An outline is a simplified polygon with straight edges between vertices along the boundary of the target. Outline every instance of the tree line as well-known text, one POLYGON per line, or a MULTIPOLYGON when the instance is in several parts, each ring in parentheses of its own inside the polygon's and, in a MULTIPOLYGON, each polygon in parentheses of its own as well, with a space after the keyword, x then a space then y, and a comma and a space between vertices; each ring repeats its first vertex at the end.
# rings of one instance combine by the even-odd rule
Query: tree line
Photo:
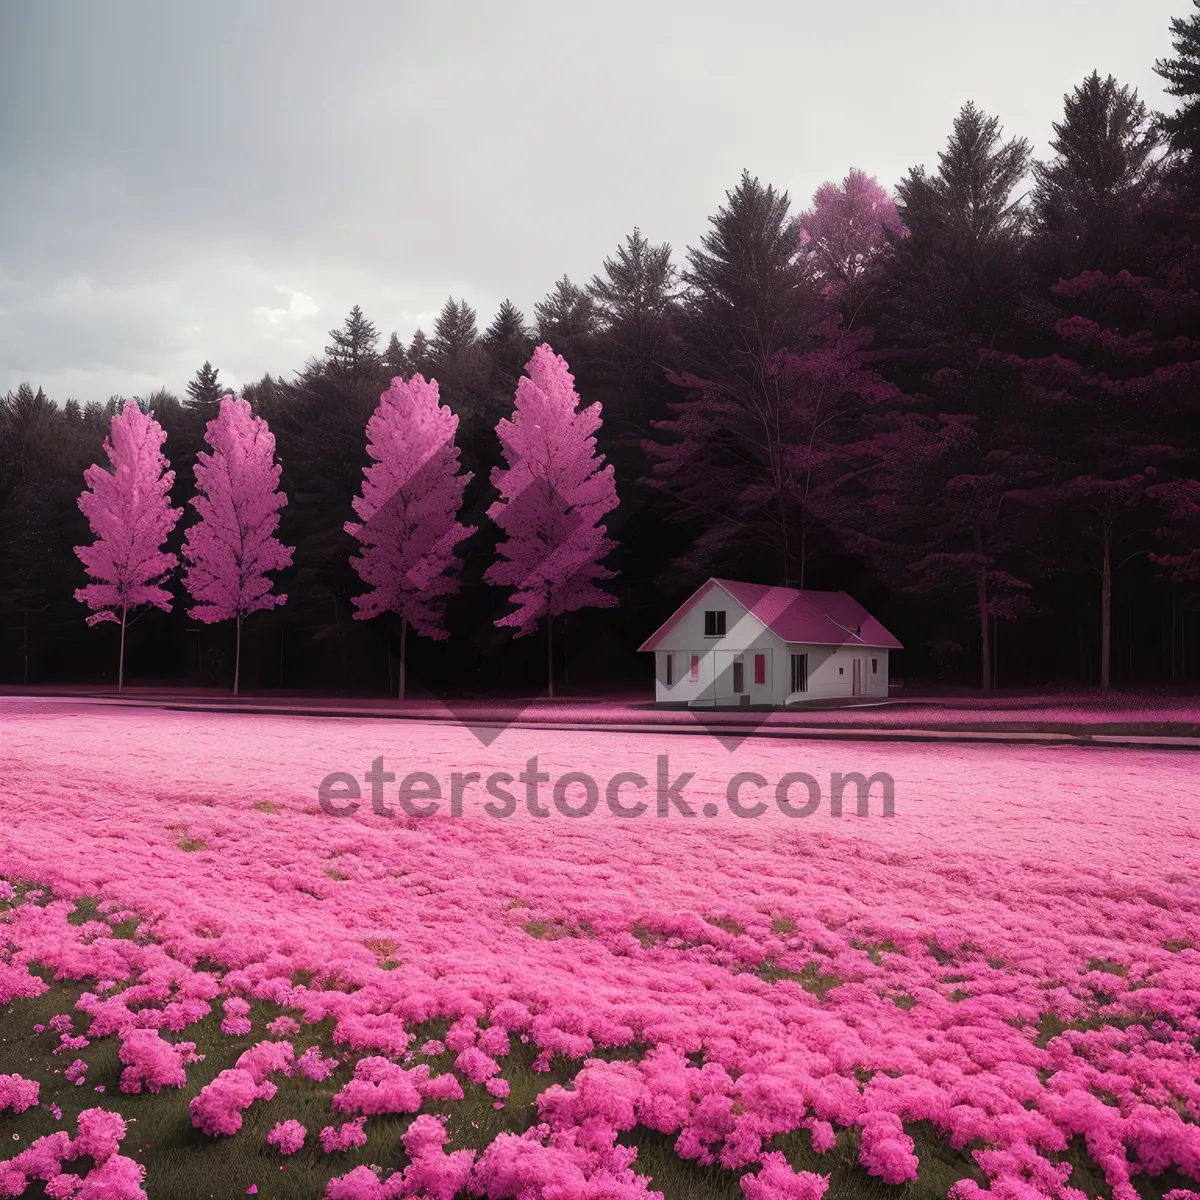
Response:
MULTIPOLYGON (((555 695, 551 627, 554 617, 591 607, 615 607, 615 597, 598 586, 614 576, 601 560, 615 547, 600 520, 618 505, 611 468, 595 452, 600 405, 582 409, 566 361, 544 344, 536 349, 516 390, 514 412, 496 428, 508 466, 492 470, 491 483, 500 496, 486 514, 508 538, 497 545, 497 558, 484 575, 485 582, 509 588, 513 611, 494 622, 526 636, 547 623, 549 696, 555 695)), ((368 465, 353 507, 360 520, 342 526, 360 545, 351 563, 368 590, 353 599, 359 619, 400 618, 399 698, 406 698, 407 628, 434 640, 446 639, 445 600, 459 590, 458 545, 478 530, 457 520, 468 475, 458 474, 457 417, 439 398, 439 385, 418 375, 393 378, 366 426, 368 465)), ((189 617, 206 625, 235 622, 233 695, 239 694, 243 621, 255 612, 275 610, 287 602, 269 575, 291 566, 293 550, 275 536, 287 497, 279 488, 281 470, 269 425, 245 400, 229 392, 204 430, 209 450, 198 454, 194 472, 196 521, 187 528, 182 548, 189 617)), ((161 448, 167 435, 150 407, 129 399, 113 416, 103 447, 111 469, 94 464, 83 474, 87 485, 78 502, 96 541, 74 549, 93 582, 75 591, 75 599, 94 610, 86 624, 118 623, 117 690, 123 690, 126 632, 130 616, 153 607, 170 614, 174 600, 170 587, 179 559, 162 548, 183 512, 168 500, 175 476, 161 448)))
MULTIPOLYGON (((650 676, 635 647, 708 575, 852 592, 906 643, 895 667, 907 677, 974 683, 1187 683, 1200 675, 1200 379, 1200 104, 1200 3, 1196 13, 1172 21, 1174 56, 1155 65, 1180 105, 1172 115, 1150 112, 1133 89, 1093 72, 1067 95, 1046 162, 971 103, 958 112, 936 168, 913 167, 890 192, 861 170, 819 188, 807 209, 794 213, 788 196, 745 172, 681 263, 635 228, 587 285, 562 277, 528 320, 507 300, 482 332, 466 300, 449 298, 428 334, 384 340, 358 306, 292 380, 265 375, 241 396, 275 434, 286 497, 278 534, 294 553, 278 578, 290 602, 248 623, 245 670, 258 686, 396 690, 405 618, 390 610, 356 622, 355 501, 370 463, 366 426, 394 379, 433 381, 453 415, 465 479, 458 521, 476 531, 461 543, 457 590, 446 598, 446 628, 470 631, 439 646, 414 641, 409 671, 421 686, 482 690, 544 687, 544 670, 511 635, 509 600, 488 579, 503 531, 484 516, 501 498, 493 476, 506 457, 497 429, 512 416, 521 373, 541 343, 568 362, 583 406, 600 405, 605 418, 594 434, 621 503, 606 519, 612 608, 560 617, 554 670, 561 686, 630 683, 650 676)), ((58 405, 26 383, 0 402, 0 675, 7 680, 116 679, 71 598, 84 581, 74 548, 90 536, 77 500, 84 470, 96 461, 121 402, 58 405)), ((234 640, 176 610, 141 616, 127 651, 137 677, 227 679, 234 640)), ((179 399, 163 389, 138 401, 161 425, 175 472, 168 503, 182 509, 223 390, 207 361, 179 399)), ((180 554, 192 514, 168 534, 164 552, 180 554)))

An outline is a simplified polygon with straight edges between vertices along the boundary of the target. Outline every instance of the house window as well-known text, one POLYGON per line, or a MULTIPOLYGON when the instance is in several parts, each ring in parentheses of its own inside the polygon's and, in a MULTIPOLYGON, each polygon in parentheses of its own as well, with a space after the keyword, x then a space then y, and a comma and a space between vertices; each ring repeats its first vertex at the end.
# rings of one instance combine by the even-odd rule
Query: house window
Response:
POLYGON ((792 654, 790 658, 791 662, 791 693, 807 692, 807 675, 808 671, 807 654, 792 654))
POLYGON ((745 691, 744 682, 744 662, 739 658, 733 662, 733 693, 740 694, 745 691))
POLYGON ((838 670, 839 675, 844 675, 844 667, 839 667, 838 670))
POLYGON ((699 672, 700 656, 697 654, 692 654, 690 664, 690 682, 698 682, 699 678, 699 672))
POLYGON ((718 611, 706 611, 704 617, 706 637, 720 637, 726 634, 726 613, 723 609, 718 611))
POLYGON ((878 658, 871 658, 871 666, 872 674, 878 674, 878 658))
POLYGON ((765 685, 766 681, 766 658, 765 654, 755 654, 754 659, 754 681, 755 685, 765 685))
POLYGON ((673 685, 673 654, 667 653, 665 656, 665 683, 668 687, 673 685))

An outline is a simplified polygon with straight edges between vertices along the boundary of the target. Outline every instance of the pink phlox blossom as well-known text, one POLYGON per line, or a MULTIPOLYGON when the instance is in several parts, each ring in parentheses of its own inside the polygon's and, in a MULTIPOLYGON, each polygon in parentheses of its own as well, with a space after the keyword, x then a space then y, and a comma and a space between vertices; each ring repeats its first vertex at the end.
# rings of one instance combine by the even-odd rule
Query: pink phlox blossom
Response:
POLYGON ((745 1200, 821 1200, 828 1188, 829 1177, 809 1172, 794 1172, 781 1152, 772 1152, 762 1156, 762 1168, 755 1174, 748 1173, 741 1176, 740 1185, 745 1200))
POLYGON ((20 1190, 8 1193, 14 1195, 20 1195, 24 1189, 26 1177, 46 1181, 61 1173, 63 1159, 70 1157, 71 1137, 66 1131, 61 1130, 35 1140, 23 1151, 3 1165, 10 1172, 21 1179, 20 1190))
POLYGON ((426 1114, 416 1117, 402 1136, 402 1142, 411 1161, 403 1173, 399 1195, 425 1195, 431 1200, 453 1200, 464 1188, 476 1157, 475 1152, 468 1149, 460 1150, 447 1155, 443 1150, 448 1137, 440 1119, 426 1114))
POLYGON ((457 1055, 455 1062, 455 1068, 463 1073, 475 1084, 481 1084, 500 1072, 500 1066, 489 1056, 474 1046, 470 1046, 457 1055))
POLYGON ((459 1019, 451 1024, 443 1041, 447 1050, 462 1051, 475 1045, 479 1034, 476 1019, 472 1016, 468 1016, 459 1019))
POLYGON ((157 1093, 164 1087, 183 1087, 186 1083, 185 1064, 199 1061, 202 1057, 195 1054, 195 1042, 170 1043, 163 1039, 156 1029, 132 1029, 123 1033, 119 1059, 124 1065, 120 1085, 122 1092, 139 1093, 144 1085, 149 1092, 157 1093))
POLYGON ((536 1196, 551 1200, 601 1200, 607 1196, 615 1200, 646 1199, 658 1193, 650 1193, 648 1177, 632 1172, 631 1165, 636 1158, 636 1148, 615 1145, 616 1131, 598 1122, 594 1128, 577 1127, 553 1133, 545 1123, 534 1127, 519 1137, 503 1132, 486 1148, 472 1170, 467 1183, 468 1190, 491 1200, 536 1196))
POLYGON ((893 1185, 916 1179, 918 1166, 912 1139, 904 1132, 902 1122, 896 1114, 882 1110, 872 1110, 863 1115, 862 1122, 862 1137, 859 1160, 870 1175, 880 1177, 885 1183, 893 1185))
MULTIPOLYGON (((368 1166, 360 1165, 344 1176, 332 1178, 328 1183, 324 1195, 324 1200, 389 1200, 393 1197, 399 1195, 398 1191, 383 1184, 378 1174, 368 1166)), ((395 1173, 393 1178, 399 1179, 399 1173, 395 1173)))
POLYGON ((267 1142, 277 1146, 281 1153, 285 1155, 291 1155, 301 1149, 306 1137, 306 1127, 296 1119, 290 1119, 276 1124, 267 1136, 267 1142))
POLYGON ((114 1155, 101 1164, 94 1168, 85 1176, 79 1189, 75 1196, 76 1200, 145 1200, 146 1194, 142 1187, 146 1174, 146 1168, 133 1159, 120 1155, 114 1155))
POLYGON ((403 1019, 392 1013, 346 1013, 338 1017, 335 1027, 333 1039, 336 1044, 347 1045, 354 1051, 372 1050, 383 1054, 402 1055, 407 1048, 413 1036, 405 1030, 403 1019))
POLYGON ((491 1010, 490 1019, 490 1028, 501 1028, 513 1032, 519 1032, 528 1028, 532 1022, 532 1015, 526 1005, 514 999, 505 999, 496 1004, 491 1010))
POLYGON ((335 1057, 323 1057, 318 1046, 313 1045, 306 1050, 295 1061, 294 1070, 310 1080, 320 1082, 327 1078, 337 1069, 339 1060, 335 1057))
POLYGON ((342 1151, 367 1144, 364 1129, 366 1117, 362 1116, 354 1120, 343 1123, 340 1127, 326 1126, 320 1131, 320 1139, 323 1149, 326 1154, 342 1151))
MULTIPOLYGON (((61 1174, 51 1178, 45 1185, 45 1195, 51 1200, 71 1200, 78 1195, 79 1191, 83 1184, 83 1179, 76 1174, 61 1174)), ((5 1193, 0 1189, 0 1195, 5 1193)), ((4 1185, 0 1184, 0 1188, 4 1185)))
POLYGON ((251 1073, 242 1068, 225 1069, 190 1101, 189 1110, 193 1126, 211 1136, 232 1134, 242 1127, 242 1111, 258 1099, 270 1100, 276 1094, 276 1086, 269 1081, 257 1083, 251 1073))
POLYGON ((813 1119, 810 1128, 811 1142, 814 1150, 820 1153, 824 1153, 833 1148, 836 1142, 836 1134, 831 1123, 825 1120, 813 1119))
POLYGON ((0 961, 0 1006, 7 1006, 13 999, 20 998, 30 999, 38 997, 47 990, 49 985, 42 979, 32 974, 24 962, 9 964, 0 961))
POLYGON ((415 1112, 420 1108, 422 1099, 421 1092, 406 1070, 384 1059, 364 1058, 355 1066, 355 1078, 349 1082, 333 1097, 332 1106, 334 1112, 360 1112, 366 1114, 415 1112), (387 1071, 377 1068, 374 1064, 380 1064, 387 1071))
POLYGON ((504 1057, 511 1052, 511 1042, 509 1033, 504 1027, 497 1025, 492 1025, 481 1031, 476 1044, 480 1050, 494 1058, 504 1057))
POLYGON ((637 1105, 645 1085, 637 1064, 622 1061, 608 1062, 597 1059, 588 1059, 577 1073, 570 1089, 555 1085, 540 1094, 536 1101, 539 1118, 553 1129, 564 1129, 596 1117, 620 1131, 632 1129, 638 1123, 637 1105))
POLYGON ((126 1123, 120 1114, 99 1108, 81 1111, 77 1120, 78 1135, 70 1144, 65 1156, 72 1159, 82 1156, 91 1157, 98 1166, 117 1153, 118 1146, 126 1132, 126 1123))
POLYGON ((242 1053, 236 1062, 235 1067, 248 1071, 257 1084, 261 1084, 270 1073, 279 1072, 289 1076, 294 1072, 294 1048, 291 1042, 283 1041, 262 1041, 242 1053))
POLYGON ((0 1112, 10 1107, 16 1113, 21 1113, 36 1105, 39 1100, 40 1085, 37 1081, 25 1079, 18 1074, 0 1075, 0 1112))

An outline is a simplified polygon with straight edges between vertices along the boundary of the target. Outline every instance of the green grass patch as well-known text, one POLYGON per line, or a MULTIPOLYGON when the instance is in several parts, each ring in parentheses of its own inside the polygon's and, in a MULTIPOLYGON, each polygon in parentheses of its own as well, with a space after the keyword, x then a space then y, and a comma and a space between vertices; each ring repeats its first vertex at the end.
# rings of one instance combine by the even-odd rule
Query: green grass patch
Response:
POLYGON ((778 967, 774 962, 767 961, 760 964, 756 972, 760 978, 769 983, 776 983, 782 980, 787 980, 798 983, 807 991, 822 1001, 834 989, 842 984, 842 979, 837 975, 823 973, 818 963, 808 962, 799 972, 778 967))

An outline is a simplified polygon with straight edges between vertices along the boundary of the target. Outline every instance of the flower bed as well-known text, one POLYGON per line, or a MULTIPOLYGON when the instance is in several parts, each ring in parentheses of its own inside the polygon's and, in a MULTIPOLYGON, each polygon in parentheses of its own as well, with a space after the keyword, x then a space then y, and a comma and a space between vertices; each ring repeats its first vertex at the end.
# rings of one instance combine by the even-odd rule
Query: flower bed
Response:
POLYGON ((104 1195, 208 1195, 195 1172, 220 1170, 224 1194, 364 1196, 470 1194, 501 1198, 701 1194, 764 1197, 907 1195, 974 1197, 1164 1196, 1200 1180, 1200 882, 1190 754, 1026 748, 747 743, 731 752, 716 740, 510 729, 488 749, 454 726, 112 710, 77 718, 2 711, 5 829, 0 835, 5 952, 0 971, 4 1024, 0 1080, 0 1139, 14 1133, 4 1195, 37 1136, 46 1186, 86 1198, 90 1174, 124 1175, 104 1195), (662 753, 698 814, 711 802, 719 815, 621 820, 601 805, 587 819, 485 816, 470 792, 461 817, 377 817, 365 803, 345 819, 322 813, 316 788, 334 770, 362 777, 378 755, 394 773, 519 772, 534 754, 547 774, 639 772, 652 783, 662 753), (856 770, 895 777, 895 816, 789 818, 769 803, 759 820, 732 816, 725 792, 731 776, 856 770), (104 1160, 67 1154, 95 1107, 137 1123, 104 1160), (147 1171, 135 1192, 125 1162, 147 1171))

